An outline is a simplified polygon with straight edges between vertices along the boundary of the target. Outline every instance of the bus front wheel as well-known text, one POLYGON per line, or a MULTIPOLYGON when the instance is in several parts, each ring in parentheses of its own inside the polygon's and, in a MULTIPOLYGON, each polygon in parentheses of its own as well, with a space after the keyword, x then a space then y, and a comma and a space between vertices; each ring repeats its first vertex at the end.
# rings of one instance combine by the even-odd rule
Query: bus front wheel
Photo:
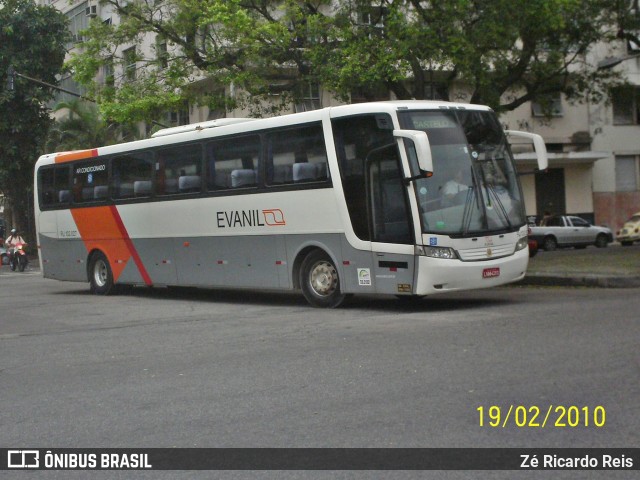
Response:
POLYGON ((93 293, 99 295, 108 295, 114 291, 114 283, 112 270, 106 257, 102 252, 98 252, 92 256, 89 271, 90 288, 93 293))
POLYGON ((341 292, 338 272, 332 260, 327 254, 320 250, 316 250, 307 255, 302 263, 300 271, 300 283, 303 294, 308 302, 314 307, 327 308, 334 308, 340 306, 347 296, 341 292))

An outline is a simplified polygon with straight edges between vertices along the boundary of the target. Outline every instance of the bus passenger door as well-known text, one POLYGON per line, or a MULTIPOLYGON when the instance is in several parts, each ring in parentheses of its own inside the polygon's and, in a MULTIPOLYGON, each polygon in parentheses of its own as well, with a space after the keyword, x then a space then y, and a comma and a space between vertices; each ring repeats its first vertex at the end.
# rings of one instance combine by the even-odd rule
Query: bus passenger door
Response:
POLYGON ((395 143, 372 151, 367 158, 366 164, 367 172, 367 192, 369 225, 372 243, 373 280, 376 292, 390 294, 411 293, 413 289, 414 267, 414 236, 406 187, 404 183, 404 177, 397 147, 395 143))

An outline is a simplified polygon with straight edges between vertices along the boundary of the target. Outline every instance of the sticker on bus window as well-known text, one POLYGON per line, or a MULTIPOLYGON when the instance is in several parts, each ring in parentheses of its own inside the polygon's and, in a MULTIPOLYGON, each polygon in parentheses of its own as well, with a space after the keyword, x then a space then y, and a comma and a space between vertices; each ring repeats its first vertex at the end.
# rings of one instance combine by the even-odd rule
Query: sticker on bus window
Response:
POLYGON ((358 268, 357 271, 358 277, 358 281, 360 286, 371 286, 371 278, 370 269, 366 268, 358 268))

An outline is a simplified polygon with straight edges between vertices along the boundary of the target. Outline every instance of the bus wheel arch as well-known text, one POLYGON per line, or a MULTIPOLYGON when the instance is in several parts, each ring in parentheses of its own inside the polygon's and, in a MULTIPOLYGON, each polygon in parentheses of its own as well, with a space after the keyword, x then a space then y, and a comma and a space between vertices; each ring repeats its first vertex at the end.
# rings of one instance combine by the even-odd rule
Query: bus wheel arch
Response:
POLYGON ((310 247, 301 251, 294 262, 294 276, 295 287, 301 289, 304 296, 312 306, 322 308, 334 308, 340 306, 348 296, 342 292, 342 284, 337 264, 327 252, 320 248, 310 247))
POLYGON ((87 273, 91 292, 97 295, 108 295, 115 292, 115 285, 113 271, 106 255, 100 250, 95 249, 88 255, 88 262, 87 273))

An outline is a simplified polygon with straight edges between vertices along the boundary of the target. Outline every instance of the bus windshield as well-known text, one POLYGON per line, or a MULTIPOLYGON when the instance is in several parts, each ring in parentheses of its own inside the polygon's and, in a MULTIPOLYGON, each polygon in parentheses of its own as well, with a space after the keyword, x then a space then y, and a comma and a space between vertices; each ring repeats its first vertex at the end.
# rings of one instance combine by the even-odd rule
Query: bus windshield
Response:
POLYGON ((423 233, 447 234, 453 237, 475 236, 489 232, 510 232, 518 230, 525 222, 525 215, 519 182, 515 172, 513 158, 501 126, 494 112, 452 109, 432 111, 407 111, 399 113, 402 128, 424 131, 428 134, 432 150, 434 173, 433 177, 417 179, 414 184, 420 210, 421 224, 423 233))

